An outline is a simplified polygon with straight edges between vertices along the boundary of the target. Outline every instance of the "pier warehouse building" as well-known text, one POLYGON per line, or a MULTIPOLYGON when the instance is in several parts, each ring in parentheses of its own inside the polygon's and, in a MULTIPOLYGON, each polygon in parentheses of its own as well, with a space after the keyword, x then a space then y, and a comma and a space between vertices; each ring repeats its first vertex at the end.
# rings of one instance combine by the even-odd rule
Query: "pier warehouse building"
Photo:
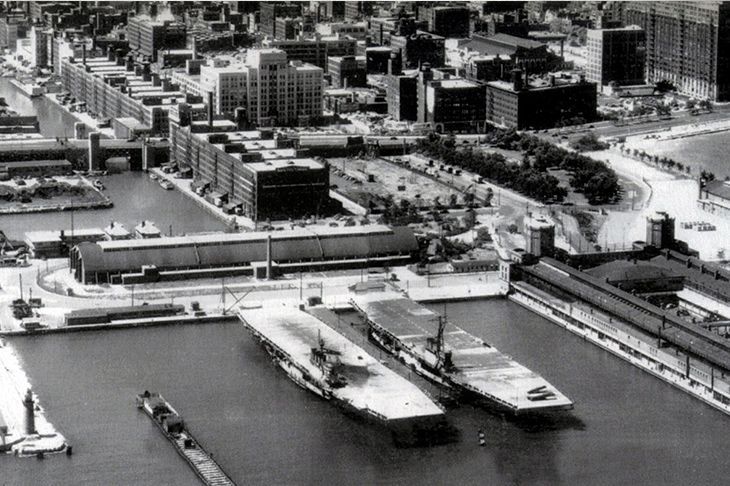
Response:
POLYGON ((134 119, 145 127, 152 135, 167 136, 169 128, 169 111, 171 107, 183 102, 194 103, 197 109, 203 110, 202 98, 194 99, 179 91, 179 86, 173 85, 170 79, 163 78, 157 73, 152 73, 150 62, 136 63, 131 55, 125 56, 121 50, 109 51, 107 57, 87 57, 84 51, 80 60, 70 57, 62 59, 62 86, 76 98, 85 102, 88 110, 112 119, 113 126, 118 124, 117 119, 134 119))
POLYGON ((171 159, 191 168, 195 183, 217 193, 231 205, 239 207, 241 213, 257 221, 309 215, 324 214, 329 206, 329 170, 324 164, 306 156, 308 151, 294 148, 291 140, 277 139, 271 131, 239 131, 235 123, 225 120, 194 121, 187 112, 187 107, 183 104, 172 111, 170 127, 171 159))
POLYGON ((404 264, 412 261, 418 250, 418 243, 412 230, 407 227, 389 227, 381 225, 365 225, 367 226, 302 228, 274 232, 226 233, 82 243, 71 249, 70 256, 70 267, 75 278, 83 284, 108 283, 130 283, 188 278, 254 274, 257 268, 264 268, 269 274, 273 266, 278 273, 332 269, 404 264))

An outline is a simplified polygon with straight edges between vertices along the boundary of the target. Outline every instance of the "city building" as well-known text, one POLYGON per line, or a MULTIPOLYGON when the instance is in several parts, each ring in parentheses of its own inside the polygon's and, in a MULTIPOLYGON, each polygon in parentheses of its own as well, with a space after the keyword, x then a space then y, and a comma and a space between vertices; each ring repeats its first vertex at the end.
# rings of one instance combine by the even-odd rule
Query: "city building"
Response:
POLYGON ((127 37, 131 49, 148 58, 155 62, 157 59, 158 51, 162 49, 185 49, 187 45, 187 32, 185 24, 180 23, 168 20, 162 21, 157 21, 145 16, 136 16, 129 19, 127 27, 127 37))
POLYGON ((5 48, 15 50, 18 39, 25 38, 30 27, 28 20, 23 11, 14 9, 0 15, 0 48, 5 48))
POLYGON ((73 57, 67 57, 61 61, 61 78, 63 89, 66 90, 89 110, 108 118, 133 118, 146 127, 152 135, 166 136, 169 129, 169 113, 170 107, 189 100, 168 78, 161 78, 159 74, 151 72, 150 62, 135 63, 131 55, 125 56, 121 50, 109 52, 107 57, 88 58, 82 45, 82 55, 80 61, 73 57))
POLYGON ((262 34, 271 38, 276 38, 280 35, 277 31, 277 19, 290 18, 296 18, 302 16, 302 7, 301 3, 295 2, 282 2, 274 1, 270 2, 266 1, 260 3, 260 14, 259 29, 262 34))
POLYGON ((486 107, 485 88, 483 84, 463 79, 443 79, 429 82, 423 90, 424 99, 419 101, 419 105, 423 105, 424 109, 419 115, 418 122, 429 124, 436 132, 456 131, 483 132, 486 119, 486 107))
POLYGON ((462 38, 468 37, 470 32, 470 12, 468 8, 464 6, 441 6, 435 3, 423 5, 418 7, 417 16, 418 20, 427 22, 427 31, 443 37, 462 38))
POLYGON ((511 59, 513 65, 517 66, 534 74, 547 72, 552 68, 552 64, 557 61, 556 56, 550 53, 545 43, 506 34, 498 34, 488 37, 476 34, 466 43, 460 46, 466 56, 473 51, 479 56, 498 56, 511 59))
POLYGON ((399 51, 393 51, 390 47, 382 46, 374 46, 365 48, 366 68, 368 74, 389 74, 389 62, 394 58, 395 66, 393 72, 397 73, 401 71, 402 67, 402 62, 399 51))
POLYGON ((612 82, 621 85, 634 85, 643 84, 645 80, 645 33, 639 26, 630 26, 625 28, 603 29, 587 29, 587 61, 585 69, 587 79, 598 84, 599 87, 607 85, 612 82))
POLYGON ((512 75, 512 82, 498 81, 488 82, 486 86, 487 110, 487 119, 497 125, 521 129, 530 128, 539 129, 586 122, 595 119, 597 104, 596 84, 581 80, 558 80, 551 75, 548 82, 542 82, 538 85, 526 83, 520 70, 513 70, 512 75))
POLYGON ((290 60, 297 60, 306 63, 312 64, 326 70, 328 67, 327 59, 331 56, 356 56, 356 51, 357 43, 355 39, 348 37, 343 37, 338 35, 330 36, 325 36, 315 35, 315 37, 298 39, 282 40, 267 40, 263 42, 263 47, 268 48, 279 49, 284 50, 290 60))
POLYGON ((345 20, 359 20, 371 16, 373 13, 374 2, 366 1, 355 1, 345 0, 344 14, 345 20))
POLYGON ((343 20, 345 17, 345 1, 324 1, 319 0, 310 2, 311 7, 315 14, 317 22, 322 22, 326 20, 343 20))
POLYGON ((554 243, 555 237, 555 224, 551 219, 544 215, 528 213, 524 220, 525 252, 537 257, 544 256, 551 256, 554 252, 555 247, 554 243))
POLYGON ((730 3, 719 1, 695 2, 688 1, 670 2, 653 2, 623 2, 621 9, 622 19, 625 25, 638 25, 646 32, 646 82, 655 83, 665 80, 671 82, 681 94, 718 101, 730 101, 730 3))
POLYGON ((200 86, 201 94, 212 93, 214 111, 219 114, 232 114, 238 108, 242 108, 246 121, 256 126, 296 125, 322 115, 323 70, 313 65, 295 61, 288 61, 286 52, 279 49, 257 49, 249 51, 245 62, 222 67, 207 65, 201 67, 200 76, 200 86))
POLYGON ((206 188, 214 203, 216 198, 225 209, 243 214, 257 221, 306 215, 324 214, 329 206, 329 169, 324 165, 308 157, 306 151, 294 148, 293 143, 287 139, 274 137, 271 131, 242 131, 238 124, 225 120, 213 120, 199 121, 191 120, 183 104, 172 113, 170 126, 171 158, 181 167, 191 167, 196 187, 206 188))
POLYGON ((412 71, 407 74, 395 74, 387 76, 387 86, 386 93, 388 108, 388 113, 395 121, 416 121, 418 117, 418 77, 416 71, 412 71))
POLYGON ((445 59, 445 40, 443 37, 423 31, 418 31, 414 34, 410 35, 392 35, 390 39, 390 44, 392 49, 400 52, 402 59, 402 64, 404 69, 418 69, 420 65, 428 63, 433 67, 440 67, 444 65, 445 59))
POLYGON ((367 22, 357 22, 353 23, 347 22, 333 22, 331 23, 319 23, 315 26, 315 30, 323 36, 330 36, 337 35, 351 37, 357 40, 365 41, 369 31, 367 22))
POLYGON ((366 61, 365 57, 359 56, 346 56, 342 57, 336 56, 330 56, 328 62, 328 72, 331 77, 331 86, 336 88, 359 87, 363 87, 367 85, 366 72, 366 61))
POLYGON ((489 81, 504 80, 508 79, 512 70, 516 67, 511 57, 507 56, 502 56, 498 55, 480 56, 476 56, 469 59, 465 66, 465 77, 472 80, 487 82, 489 81))

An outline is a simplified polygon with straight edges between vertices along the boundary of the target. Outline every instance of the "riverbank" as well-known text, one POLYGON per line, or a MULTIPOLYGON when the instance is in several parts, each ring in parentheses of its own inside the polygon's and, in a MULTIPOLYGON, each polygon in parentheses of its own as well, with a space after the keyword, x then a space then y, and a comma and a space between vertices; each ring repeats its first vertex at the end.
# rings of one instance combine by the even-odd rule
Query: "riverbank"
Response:
POLYGON ((175 189, 179 191, 186 197, 193 201, 199 206, 218 219, 229 225, 250 230, 256 229, 256 222, 249 218, 244 216, 226 213, 220 208, 210 203, 193 191, 191 186, 193 181, 189 179, 176 178, 169 174, 164 173, 160 168, 152 168, 149 172, 155 174, 159 180, 164 179, 172 183, 175 189))

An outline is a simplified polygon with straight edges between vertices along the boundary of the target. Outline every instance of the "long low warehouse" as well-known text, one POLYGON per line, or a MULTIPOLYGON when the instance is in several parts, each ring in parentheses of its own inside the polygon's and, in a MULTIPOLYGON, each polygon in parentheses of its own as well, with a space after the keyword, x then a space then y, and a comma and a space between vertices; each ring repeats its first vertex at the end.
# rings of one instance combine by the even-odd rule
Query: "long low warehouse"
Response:
POLYGON ((410 263, 417 254, 418 243, 412 230, 407 227, 390 227, 382 225, 364 225, 366 226, 301 228, 288 231, 209 234, 100 242, 79 244, 70 251, 70 266, 76 279, 83 284, 108 283, 125 283, 248 274, 256 274, 257 268, 269 271, 274 267, 280 273, 307 270, 320 270, 410 263), (269 237, 271 245, 269 257, 269 237))

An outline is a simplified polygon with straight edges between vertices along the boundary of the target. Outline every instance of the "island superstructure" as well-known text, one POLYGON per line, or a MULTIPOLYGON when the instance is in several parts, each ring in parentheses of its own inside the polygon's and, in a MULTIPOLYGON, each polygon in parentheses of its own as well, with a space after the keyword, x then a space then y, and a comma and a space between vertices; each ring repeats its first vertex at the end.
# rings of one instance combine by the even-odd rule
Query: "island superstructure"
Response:
POLYGON ((371 337, 385 349, 399 357, 407 364, 412 365, 416 372, 436 382, 451 387, 494 408, 518 414, 564 410, 573 408, 573 402, 542 377, 498 351, 492 346, 451 323, 432 311, 395 292, 376 292, 354 296, 350 302, 366 319, 371 337))
POLYGON ((361 348, 315 317, 294 307, 278 306, 268 306, 254 309, 241 308, 238 315, 246 328, 259 340, 278 366, 282 368, 295 383, 323 398, 334 402, 346 410, 370 420, 398 429, 431 424, 436 425, 444 421, 444 411, 429 397, 415 385, 386 367, 361 348))

